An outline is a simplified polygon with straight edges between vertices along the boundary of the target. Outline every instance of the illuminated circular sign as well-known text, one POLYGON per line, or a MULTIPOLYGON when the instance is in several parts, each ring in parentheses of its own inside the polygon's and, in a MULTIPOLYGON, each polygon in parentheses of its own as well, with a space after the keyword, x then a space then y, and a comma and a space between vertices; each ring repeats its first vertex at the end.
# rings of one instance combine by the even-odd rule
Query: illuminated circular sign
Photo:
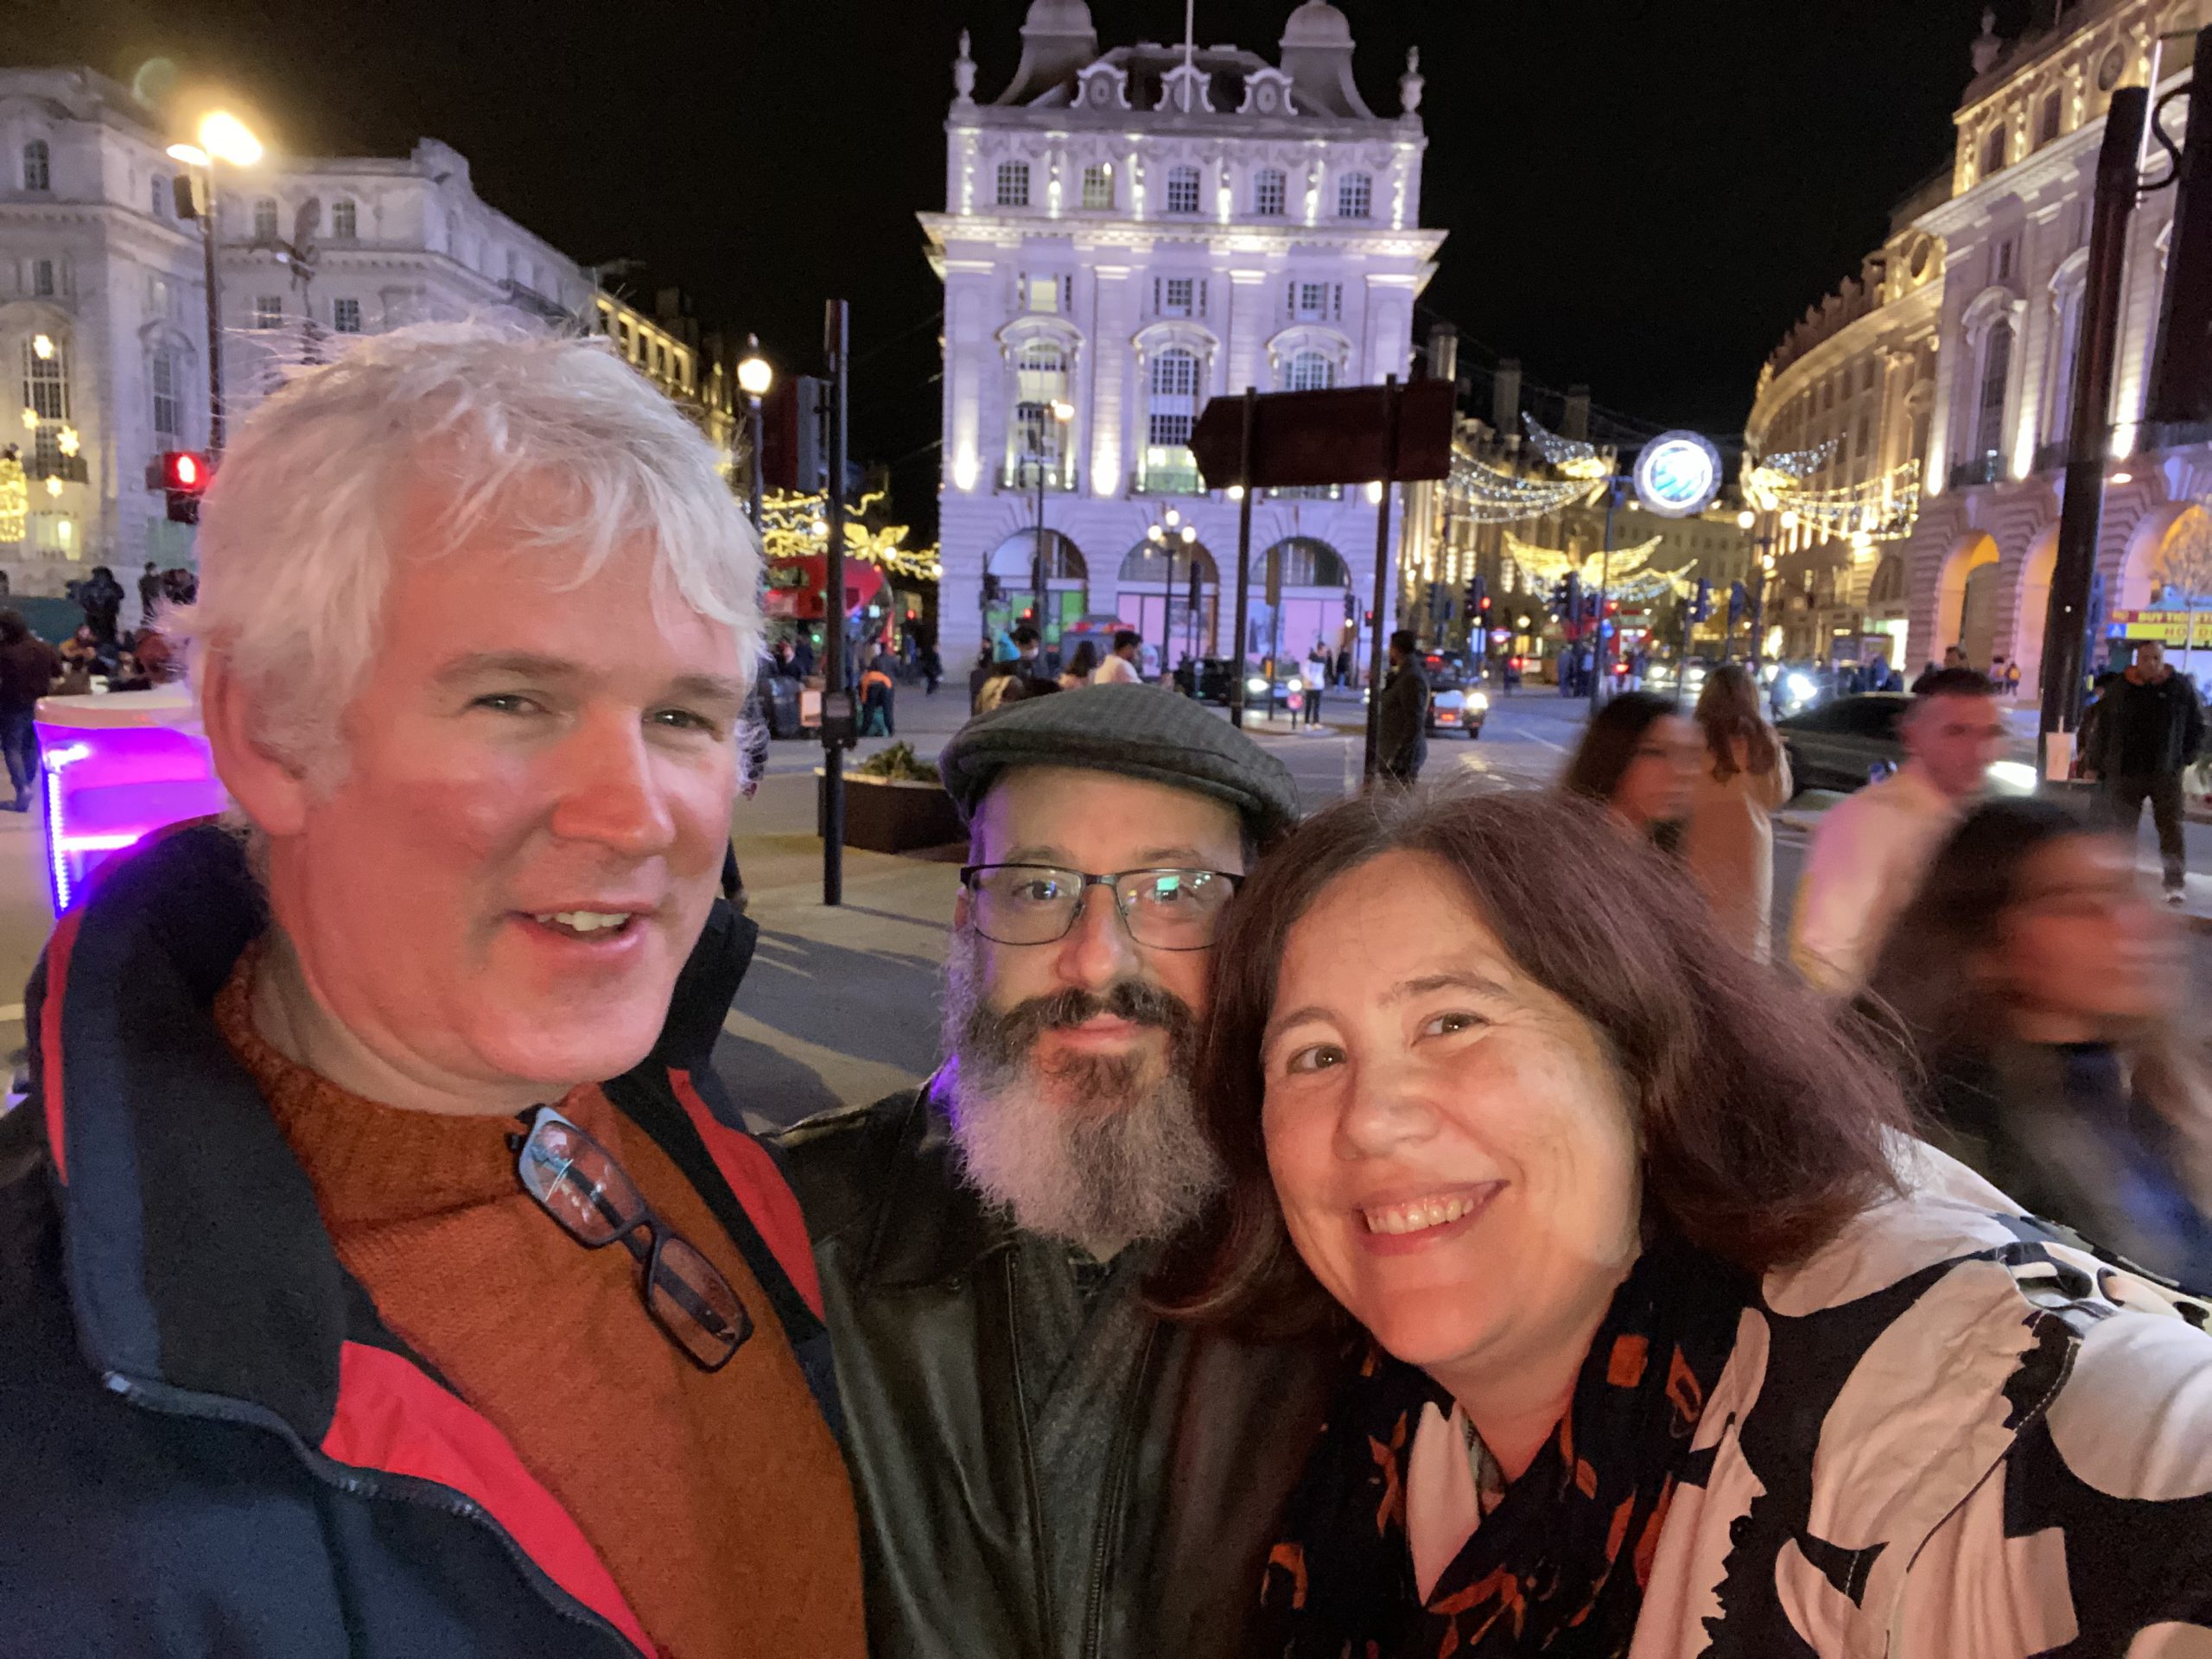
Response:
POLYGON ((1637 462, 1633 477, 1640 502, 1647 511, 1668 518, 1684 518, 1700 512, 1717 495, 1721 477, 1720 457, 1715 447, 1699 433, 1678 430, 1663 434, 1644 447, 1637 462))

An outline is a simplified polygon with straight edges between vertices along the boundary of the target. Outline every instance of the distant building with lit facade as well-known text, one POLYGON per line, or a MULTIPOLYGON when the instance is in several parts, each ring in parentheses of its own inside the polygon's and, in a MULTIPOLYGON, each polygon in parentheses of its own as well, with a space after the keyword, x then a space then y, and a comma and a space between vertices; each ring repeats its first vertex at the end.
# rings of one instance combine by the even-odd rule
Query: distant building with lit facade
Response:
MULTIPOLYGON (((144 561, 188 563, 194 529, 168 520, 163 493, 148 487, 149 466, 163 452, 208 445, 207 327, 200 224, 176 216, 170 134, 127 87, 87 69, 0 68, 0 373, 22 413, 3 422, 29 475, 29 509, 19 528, 0 512, 0 564, 16 594, 54 594, 98 563, 113 567, 128 589, 144 561)), ((225 410, 233 423, 297 365, 327 360, 355 337, 430 318, 508 318, 543 327, 595 327, 698 419, 727 454, 734 426, 734 390, 686 319, 660 305, 651 316, 594 287, 594 274, 477 196, 466 158, 439 141, 423 139, 405 158, 270 158, 251 169, 217 166, 225 410)))
MULTIPOLYGON (((920 215, 932 264, 945 285, 939 639, 949 664, 1030 607, 1041 480, 1047 634, 1085 614, 1119 616, 1160 648, 1160 664, 1230 652, 1238 503, 1204 486, 1187 444, 1198 414, 1213 397, 1378 382, 1408 373, 1414 303, 1433 272, 1444 232, 1420 228, 1421 78, 1409 62, 1395 116, 1373 113, 1353 80, 1354 40, 1342 12, 1313 0, 1289 15, 1276 63, 1239 47, 1140 44, 1102 50, 1084 0, 1033 0, 1014 82, 991 104, 978 103, 964 36, 948 122, 945 210, 920 215), (1147 534, 1172 509, 1198 536, 1162 553, 1147 534), (1198 572, 1198 608, 1187 605, 1192 566, 1198 572)), ((1318 638, 1337 646, 1372 601, 1377 492, 1351 489, 1272 493, 1254 504, 1251 652, 1304 656, 1318 638), (1263 603, 1269 549, 1281 574, 1280 614, 1263 603)))
MULTIPOLYGON (((1860 477, 1910 456, 1922 461, 1920 508, 1910 536, 1853 555, 1853 575, 1867 576, 1866 598, 1839 604, 1833 621, 1891 626, 1902 613, 1907 671, 1958 644, 1976 667, 2017 661, 2024 695, 2037 688, 2080 332, 2095 163, 2112 92, 2126 85, 2169 90, 2186 78, 2198 0, 2063 0, 2054 17, 2010 41, 1986 32, 1974 45, 1974 73, 1955 114, 1953 160, 1926 204, 1888 244, 1877 298, 1854 297, 1845 308, 1859 313, 1824 340, 1786 344, 1764 374, 1750 435, 1755 448, 1789 449, 1824 435, 1855 442, 1859 423, 1872 414, 1876 453, 1837 461, 1860 477)), ((2143 423, 2174 208, 2171 190, 2142 197, 2130 225, 2113 407, 2112 457, 2092 601, 2092 621, 2156 604, 2177 543, 2212 533, 2199 502, 2212 493, 2212 448, 2202 433, 2152 430, 2143 423)))

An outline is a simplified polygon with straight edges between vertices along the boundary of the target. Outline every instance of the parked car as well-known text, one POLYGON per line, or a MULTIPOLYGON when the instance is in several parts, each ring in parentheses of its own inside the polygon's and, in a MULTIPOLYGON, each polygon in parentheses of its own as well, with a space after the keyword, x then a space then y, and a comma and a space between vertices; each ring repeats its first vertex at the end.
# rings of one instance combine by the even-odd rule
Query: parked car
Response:
MULTIPOLYGON (((1796 788, 1852 791, 1896 769, 1907 759, 1900 727, 1915 698, 1905 693, 1872 693, 1837 698, 1777 722, 1796 788)), ((1991 765, 1986 776, 1993 793, 2032 794, 2037 780, 2031 754, 2016 742, 2013 752, 1991 765)))
POLYGON ((1207 658, 1193 665, 1186 662, 1176 669, 1174 677, 1176 684, 1187 696, 1192 696, 1203 702, 1227 705, 1230 702, 1232 685, 1232 665, 1227 658, 1207 658))

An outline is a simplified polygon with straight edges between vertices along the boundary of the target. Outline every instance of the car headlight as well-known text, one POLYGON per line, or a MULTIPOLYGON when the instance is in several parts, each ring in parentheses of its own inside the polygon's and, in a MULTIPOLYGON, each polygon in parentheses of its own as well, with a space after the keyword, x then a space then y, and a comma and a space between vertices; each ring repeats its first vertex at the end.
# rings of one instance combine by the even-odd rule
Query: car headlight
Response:
POLYGON ((1993 790, 2003 793, 2017 795, 2032 795, 2037 787, 2037 775, 2032 766, 2018 761, 1997 761, 1986 767, 1986 779, 1993 790))
POLYGON ((1468 695, 1465 700, 1467 706, 1471 709, 1486 710, 1490 704, 1490 699, 1485 692, 1477 691, 1468 695))
POLYGON ((1293 677, 1287 682, 1287 689, 1292 692, 1302 692, 1305 688, 1303 681, 1297 677, 1293 677))
POLYGON ((1247 678, 1246 689, 1248 695, 1265 696, 1270 694, 1270 683, 1264 677, 1256 676, 1247 678))

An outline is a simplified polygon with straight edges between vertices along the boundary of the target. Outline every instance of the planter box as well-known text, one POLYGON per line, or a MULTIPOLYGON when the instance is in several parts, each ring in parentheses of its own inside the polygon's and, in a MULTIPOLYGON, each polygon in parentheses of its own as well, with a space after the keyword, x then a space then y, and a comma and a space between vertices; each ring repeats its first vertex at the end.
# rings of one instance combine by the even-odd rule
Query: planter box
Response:
POLYGON ((947 845, 965 840, 969 833, 950 798, 938 784, 883 780, 849 775, 845 780, 845 845, 881 854, 898 854, 947 845))

